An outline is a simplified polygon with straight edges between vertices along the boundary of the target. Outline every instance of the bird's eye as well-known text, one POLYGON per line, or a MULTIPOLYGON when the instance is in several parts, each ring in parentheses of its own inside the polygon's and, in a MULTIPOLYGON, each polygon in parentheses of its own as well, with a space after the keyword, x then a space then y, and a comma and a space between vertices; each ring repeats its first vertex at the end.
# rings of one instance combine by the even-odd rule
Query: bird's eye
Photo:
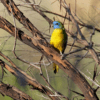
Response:
POLYGON ((58 23, 55 24, 58 25, 58 23))

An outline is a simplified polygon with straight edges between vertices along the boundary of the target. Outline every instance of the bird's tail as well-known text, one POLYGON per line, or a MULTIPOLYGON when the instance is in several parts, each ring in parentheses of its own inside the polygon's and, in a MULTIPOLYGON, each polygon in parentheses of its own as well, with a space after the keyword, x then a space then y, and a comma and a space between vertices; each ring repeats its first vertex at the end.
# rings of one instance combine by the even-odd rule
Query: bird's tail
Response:
POLYGON ((57 64, 53 63, 53 69, 55 74, 58 72, 59 68, 59 66, 57 64))

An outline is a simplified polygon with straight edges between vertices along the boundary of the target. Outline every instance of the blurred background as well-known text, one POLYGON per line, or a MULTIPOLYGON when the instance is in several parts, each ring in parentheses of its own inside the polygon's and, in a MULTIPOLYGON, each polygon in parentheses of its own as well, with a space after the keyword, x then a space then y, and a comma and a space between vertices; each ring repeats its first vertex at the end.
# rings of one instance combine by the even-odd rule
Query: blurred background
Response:
MULTIPOLYGON (((76 15, 76 18, 87 25, 91 25, 95 27, 100 29, 100 0, 66 0, 67 4, 70 5, 71 12, 76 15)), ((52 64, 48 66, 45 66, 49 63, 45 57, 44 57, 43 61, 44 65, 42 67, 43 72, 44 76, 48 79, 53 88, 60 92, 65 96, 69 97, 72 100, 78 100, 83 99, 82 97, 76 94, 71 91, 72 90, 82 93, 80 90, 63 71, 59 69, 59 72, 56 74, 53 73, 53 69, 52 64)), ((40 75, 40 73, 38 69, 22 62, 16 59, 12 51, 14 46, 14 40, 15 38, 5 31, 1 29, 0 30, 0 51, 10 58, 18 67, 24 71, 29 75, 34 78, 40 83, 48 87, 47 85, 40 75)), ((99 75, 100 70, 99 66, 98 66, 90 55, 86 50, 85 50, 69 55, 65 58, 69 61, 79 70, 83 73, 83 76, 86 75, 85 77, 92 87, 92 82, 88 78, 93 79, 93 74, 94 68, 96 65, 97 69, 98 75, 96 79, 96 82, 99 86, 100 82, 99 75), (86 57, 82 59, 81 57, 85 55, 87 53, 86 57)), ((48 42, 50 41, 50 37, 52 33, 53 29, 52 26, 50 29, 49 24, 49 23, 35 11, 33 10, 29 4, 26 4, 25 0, 14 0, 15 3, 18 7, 23 13, 41 32, 48 42)), ((67 20, 67 18, 64 23, 64 18, 58 16, 50 13, 46 13, 45 11, 49 11, 65 16, 66 12, 64 8, 62 6, 60 10, 60 5, 59 0, 30 0, 31 2, 36 4, 34 5, 38 5, 43 12, 51 19, 54 20, 54 19, 63 22, 66 29, 70 28, 69 29, 69 31, 75 33, 76 31, 75 25, 67 20)), ((50 99, 36 90, 31 90, 29 86, 25 86, 21 85, 17 78, 5 69, 6 73, 5 72, 3 80, 0 78, 4 83, 12 85, 16 87, 29 95, 35 100, 48 100, 50 99)), ((42 54, 36 50, 24 44, 18 40, 17 41, 16 52, 17 56, 24 60, 37 65, 37 67, 42 54)), ((6 9, 2 3, 0 3, 0 16, 1 16, 7 19, 10 23, 14 24, 12 15, 8 13, 6 9)), ((93 47, 99 54, 100 50, 100 33, 96 31, 95 30, 95 34, 93 37, 92 41, 95 45, 93 47)), ((82 32, 85 37, 89 42, 90 40, 90 34, 94 31, 91 29, 89 29, 85 27, 80 26, 82 32)), ((31 33, 21 24, 16 20, 16 27, 22 30, 28 35, 32 37, 31 33)), ((65 54, 68 53, 74 40, 69 35, 68 40, 68 45, 65 51, 65 54)), ((0 100, 13 100, 12 98, 8 97, 9 96, 3 97, 0 93, 0 100)), ((84 46, 76 42, 74 44, 80 47, 84 47, 84 46)), ((2 71, 0 66, 0 76, 2 76, 2 71)), ((72 51, 77 49, 79 48, 74 47, 73 46, 72 51)), ((100 90, 98 90, 97 92, 99 99, 100 90)), ((93 88, 96 88, 98 86, 93 85, 93 88)), ((4 59, 0 56, 0 59, 4 59)), ((10 63, 6 61, 5 59, 5 62, 10 63)), ((63 100, 65 99, 60 99, 63 100)))

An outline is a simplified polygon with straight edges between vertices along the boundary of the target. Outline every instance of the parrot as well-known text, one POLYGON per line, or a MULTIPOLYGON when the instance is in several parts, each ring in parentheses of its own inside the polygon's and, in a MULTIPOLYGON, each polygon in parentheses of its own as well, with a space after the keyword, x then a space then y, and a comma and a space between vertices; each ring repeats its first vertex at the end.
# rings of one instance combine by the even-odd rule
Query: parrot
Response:
MULTIPOLYGON (((61 56, 63 56, 66 46, 67 46, 68 36, 65 31, 64 25, 59 21, 54 21, 53 23, 53 27, 54 29, 51 36, 50 40, 50 44, 54 47, 56 51, 58 51, 61 56)), ((59 68, 59 66, 57 64, 53 63, 53 69, 55 74, 58 72, 59 68)))

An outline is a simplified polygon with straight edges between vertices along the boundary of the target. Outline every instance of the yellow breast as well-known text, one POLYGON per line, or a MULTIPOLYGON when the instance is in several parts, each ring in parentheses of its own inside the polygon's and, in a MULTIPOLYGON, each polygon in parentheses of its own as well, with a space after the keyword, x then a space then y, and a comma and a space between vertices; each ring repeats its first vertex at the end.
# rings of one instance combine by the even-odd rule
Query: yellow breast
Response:
POLYGON ((52 34, 51 37, 50 44, 52 45, 60 51, 64 51, 63 50, 64 36, 63 31, 62 29, 55 29, 52 34))

